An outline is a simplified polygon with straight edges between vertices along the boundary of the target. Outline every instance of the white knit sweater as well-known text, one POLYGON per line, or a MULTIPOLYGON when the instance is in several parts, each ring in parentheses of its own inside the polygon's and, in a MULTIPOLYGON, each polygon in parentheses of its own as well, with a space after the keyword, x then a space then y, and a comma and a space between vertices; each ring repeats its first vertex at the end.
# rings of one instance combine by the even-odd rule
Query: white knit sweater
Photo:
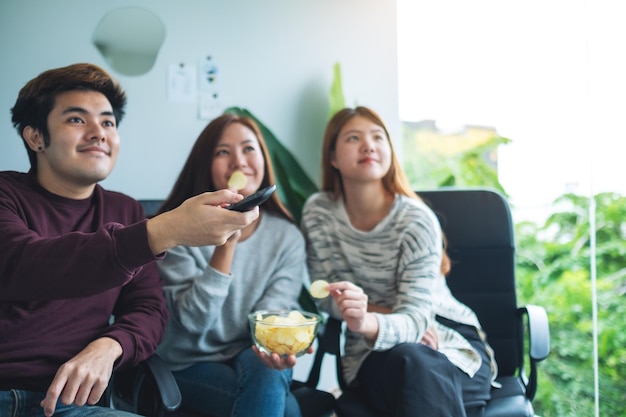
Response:
MULTIPOLYGON (((446 355, 452 363, 472 377, 481 365, 481 358, 466 339, 457 332, 436 322, 433 317, 437 314, 460 323, 469 324, 481 329, 473 311, 455 299, 450 292, 440 271, 442 252, 442 235, 439 223, 433 212, 421 201, 404 196, 397 196, 389 213, 375 228, 369 231, 356 230, 350 223, 342 199, 334 200, 328 192, 312 195, 304 206, 302 227, 307 243, 308 264, 311 280, 324 279, 330 282, 349 281, 363 288, 371 303, 392 309, 392 314, 375 314, 379 324, 379 334, 372 347, 358 334, 347 331, 343 362, 346 380, 350 382, 354 379, 362 362, 372 350, 386 350, 400 343, 419 342, 429 326, 436 327, 439 341, 439 351, 446 355)), ((331 297, 320 302, 320 307, 335 317, 340 317, 337 307, 331 297)))

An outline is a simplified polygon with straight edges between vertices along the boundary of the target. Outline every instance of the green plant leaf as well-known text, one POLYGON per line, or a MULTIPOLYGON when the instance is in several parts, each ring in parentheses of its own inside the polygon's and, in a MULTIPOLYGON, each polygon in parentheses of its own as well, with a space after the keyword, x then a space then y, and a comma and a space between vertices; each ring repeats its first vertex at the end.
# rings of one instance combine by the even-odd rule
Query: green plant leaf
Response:
POLYGON ((340 110, 346 107, 345 102, 342 85, 341 68, 339 62, 336 62, 333 67, 333 79, 330 90, 329 99, 329 119, 336 113, 340 110))

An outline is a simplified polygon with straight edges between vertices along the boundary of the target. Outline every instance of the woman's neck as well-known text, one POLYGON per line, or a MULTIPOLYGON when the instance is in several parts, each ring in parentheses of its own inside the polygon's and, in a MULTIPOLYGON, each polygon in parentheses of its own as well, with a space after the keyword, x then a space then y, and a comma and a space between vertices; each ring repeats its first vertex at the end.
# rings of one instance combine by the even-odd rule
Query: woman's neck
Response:
POLYGON ((344 185, 344 202, 349 219, 352 226, 359 230, 368 231, 374 229, 378 223, 384 219, 389 212, 393 204, 395 196, 384 188, 381 181, 374 183, 364 183, 344 185))

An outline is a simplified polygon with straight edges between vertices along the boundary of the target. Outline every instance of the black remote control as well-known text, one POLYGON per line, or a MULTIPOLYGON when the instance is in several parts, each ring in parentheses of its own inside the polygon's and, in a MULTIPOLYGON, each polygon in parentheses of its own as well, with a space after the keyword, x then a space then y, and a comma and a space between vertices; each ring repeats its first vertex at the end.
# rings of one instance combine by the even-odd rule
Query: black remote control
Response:
POLYGON ((248 196, 239 202, 226 207, 227 209, 236 211, 243 212, 250 210, 255 207, 260 205, 268 199, 273 193, 276 189, 276 185, 271 185, 252 194, 248 196))

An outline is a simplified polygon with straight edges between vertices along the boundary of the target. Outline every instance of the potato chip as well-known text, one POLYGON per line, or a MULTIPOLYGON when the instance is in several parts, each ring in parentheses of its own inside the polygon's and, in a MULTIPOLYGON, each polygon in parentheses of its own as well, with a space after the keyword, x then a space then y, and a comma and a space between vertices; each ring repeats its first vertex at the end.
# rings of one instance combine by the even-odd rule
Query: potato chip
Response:
POLYGON ((234 172, 233 172, 230 178, 229 179, 227 184, 229 188, 234 188, 238 190, 241 190, 245 188, 247 184, 247 179, 242 171, 238 170, 234 172))
POLYGON ((297 324, 306 322, 307 320, 299 311, 295 310, 292 311, 291 310, 287 317, 290 323, 297 324))
POLYGON ((311 295, 315 298, 324 298, 328 296, 329 292, 327 288, 328 284, 328 282, 324 280, 315 280, 311 285, 309 291, 311 295))

